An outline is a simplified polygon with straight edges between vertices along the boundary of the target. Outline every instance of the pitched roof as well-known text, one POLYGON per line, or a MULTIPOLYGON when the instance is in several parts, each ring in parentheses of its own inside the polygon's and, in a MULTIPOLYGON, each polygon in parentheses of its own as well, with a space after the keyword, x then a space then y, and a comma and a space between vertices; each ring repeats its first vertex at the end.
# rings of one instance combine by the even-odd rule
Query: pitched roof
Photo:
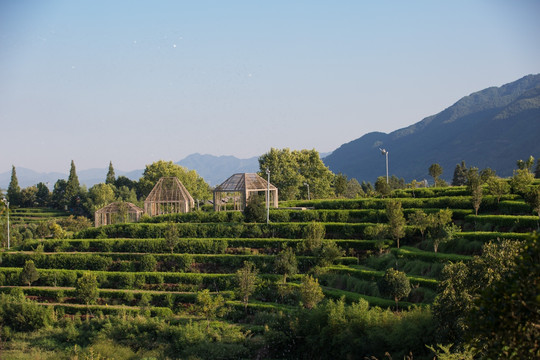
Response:
MULTIPOLYGON (((236 173, 223 182, 223 183, 216 187, 214 191, 225 192, 255 191, 260 191, 267 190, 267 186, 268 182, 264 179, 255 173, 236 173)), ((274 185, 270 184, 270 190, 278 190, 274 185)))
POLYGON ((96 213, 115 213, 120 211, 120 208, 121 204, 125 204, 128 213, 142 213, 143 209, 140 208, 132 203, 128 202, 113 202, 97 210, 96 213))

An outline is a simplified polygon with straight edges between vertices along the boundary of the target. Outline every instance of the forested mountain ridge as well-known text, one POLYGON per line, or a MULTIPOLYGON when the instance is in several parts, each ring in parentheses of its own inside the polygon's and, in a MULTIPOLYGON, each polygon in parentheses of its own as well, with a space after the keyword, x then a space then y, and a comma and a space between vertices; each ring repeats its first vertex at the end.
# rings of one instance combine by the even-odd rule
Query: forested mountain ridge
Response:
POLYGON ((540 155, 540 75, 540 74, 528 76, 500 87, 491 87, 464 97, 450 107, 435 115, 428 117, 417 123, 389 134, 378 132, 369 133, 340 147, 323 160, 334 173, 342 173, 360 180, 374 181, 377 177, 385 174, 385 162, 378 148, 384 148, 389 151, 389 172, 408 181, 415 179, 420 180, 428 177, 428 169, 431 164, 438 163, 444 168, 443 179, 451 180, 455 166, 463 160, 469 165, 481 168, 489 167, 497 171, 499 176, 510 176, 517 160, 540 155))

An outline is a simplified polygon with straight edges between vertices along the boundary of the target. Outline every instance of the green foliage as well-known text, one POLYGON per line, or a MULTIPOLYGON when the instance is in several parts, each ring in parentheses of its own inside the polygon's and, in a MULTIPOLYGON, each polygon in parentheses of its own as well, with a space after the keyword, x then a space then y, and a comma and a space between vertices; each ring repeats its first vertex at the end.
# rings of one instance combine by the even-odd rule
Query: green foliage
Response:
POLYGON ((10 295, 4 294, 0 294, 0 325, 3 331, 2 337, 4 338, 4 332, 7 330, 12 329, 16 331, 35 331, 48 326, 52 323, 52 308, 41 306, 34 302, 26 299, 22 293, 10 295))
POLYGON ((402 207, 402 203, 397 200, 389 200, 386 205, 386 213, 388 220, 389 232, 391 236, 396 242, 398 249, 400 244, 399 241, 405 234, 405 226, 406 222, 403 214, 402 207))
POLYGON ((477 168, 469 168, 467 176, 467 187, 471 194, 471 200, 473 207, 475 211, 475 215, 478 215, 478 211, 482 202, 483 192, 482 180, 479 174, 477 168))
POLYGON ((222 315, 225 303, 224 298, 220 295, 211 295, 208 289, 205 289, 197 293, 196 302, 196 312, 200 315, 207 319, 222 315))
POLYGON ((244 216, 246 222, 257 222, 261 223, 266 221, 266 206, 265 201, 263 196, 255 195, 250 196, 247 204, 244 210, 244 216))
POLYGON ((461 164, 457 164, 455 169, 454 172, 453 179, 451 185, 454 186, 458 186, 465 185, 467 181, 467 168, 465 164, 465 161, 462 161, 461 164))
POLYGON ((20 280, 23 284, 27 284, 29 286, 34 282, 38 280, 39 278, 39 274, 37 270, 33 261, 29 260, 25 262, 24 266, 20 275, 20 280))
POLYGON ((143 256, 142 257, 139 263, 139 271, 146 272, 150 272, 155 271, 157 265, 157 261, 155 257, 151 254, 147 254, 143 256))
POLYGON ((247 305, 250 297, 256 289, 257 284, 257 280, 258 270, 252 262, 245 261, 243 267, 236 272, 237 290, 237 294, 244 304, 245 311, 247 311, 247 305))
POLYGON ((174 253, 175 248, 178 244, 180 239, 179 237, 179 233, 177 225, 169 222, 166 226, 164 235, 165 243, 166 247, 170 250, 171 253, 174 253))
POLYGON ((109 166, 108 171, 106 177, 105 184, 109 184, 114 185, 116 181, 116 178, 114 170, 112 163, 112 161, 111 160, 109 166))
POLYGON ((424 211, 417 209, 414 213, 410 214, 408 220, 410 225, 412 225, 416 227, 420 232, 423 240, 425 237, 425 233, 427 229, 430 225, 431 224, 431 220, 428 216, 424 211))
POLYGON ((311 309, 315 308, 320 301, 324 298, 324 295, 322 289, 319 284, 318 279, 313 278, 311 275, 305 275, 299 288, 301 301, 304 308, 311 309))
POLYGON ((8 201, 10 202, 11 206, 16 206, 21 205, 21 191, 20 187, 18 183, 15 166, 12 166, 11 180, 10 181, 6 194, 8 201))
POLYGON ((527 193, 528 187, 533 181, 534 177, 532 173, 526 168, 522 169, 514 170, 513 176, 510 181, 510 185, 512 193, 516 194, 523 195, 527 193))
POLYGON ((334 181, 333 185, 334 189, 334 193, 336 197, 343 197, 347 191, 347 187, 348 183, 347 176, 341 173, 334 175, 334 181))
POLYGON ((396 308, 398 308, 398 301, 408 296, 411 291, 411 287, 410 282, 405 273, 399 271, 389 267, 386 271, 383 277, 378 281, 379 291, 384 295, 394 299, 396 304, 396 308))
POLYGON ((83 303, 87 305, 95 303, 99 295, 98 284, 97 279, 95 274, 90 272, 84 272, 80 278, 77 281, 75 289, 76 290, 77 298, 83 303))
POLYGON ((443 171, 443 170, 442 166, 437 163, 435 163, 431 165, 428 170, 431 177, 432 176, 433 177, 435 186, 438 186, 438 178, 442 175, 443 171))
POLYGON ((352 199, 365 196, 365 193, 362 187, 358 181, 354 178, 353 178, 348 181, 346 189, 344 196, 347 198, 352 199))
POLYGON ((540 337, 540 299, 538 292, 540 285, 540 238, 536 233, 524 244, 518 255, 513 259, 512 268, 507 271, 498 279, 493 281, 490 286, 483 290, 477 298, 467 320, 469 344, 478 350, 484 358, 529 359, 540 357, 540 349, 537 342, 540 337))
POLYGON ((177 177, 186 188, 191 195, 195 199, 203 200, 210 199, 211 195, 210 188, 203 178, 199 176, 195 170, 189 170, 179 165, 174 164, 172 161, 167 162, 162 160, 160 160, 149 165, 147 165, 143 174, 139 181, 140 198, 145 198, 150 192, 161 177, 177 177))
POLYGON ((317 264, 322 267, 333 265, 336 260, 344 255, 344 251, 337 245, 335 241, 327 241, 322 243, 321 247, 316 250, 315 254, 317 258, 317 264))
POLYGON ((286 283, 287 277, 295 275, 298 271, 298 262, 295 254, 292 248, 286 247, 275 257, 274 264, 274 269, 276 273, 283 275, 283 283, 286 283))
POLYGON ((307 189, 303 184, 308 183, 310 187, 310 193, 312 198, 325 198, 330 197, 333 193, 331 186, 334 176, 321 160, 319 154, 316 150, 310 150, 292 151, 287 148, 281 150, 272 148, 269 152, 263 155, 259 158, 260 176, 266 177, 266 169, 269 169, 271 173, 271 183, 279 189, 281 199, 290 200, 300 198, 307 198, 307 189))
POLYGON ((324 225, 318 222, 313 221, 307 225, 304 229, 304 248, 308 251, 312 252, 316 249, 321 247, 323 238, 324 239, 326 232, 324 225))
POLYGON ((487 181, 488 194, 495 196, 497 198, 497 202, 499 203, 502 196, 509 193, 510 191, 510 186, 506 180, 496 177, 490 177, 487 181))
POLYGON ((390 196, 391 189, 390 185, 386 182, 386 177, 378 177, 375 183, 375 189, 383 198, 388 196, 389 194, 390 196))

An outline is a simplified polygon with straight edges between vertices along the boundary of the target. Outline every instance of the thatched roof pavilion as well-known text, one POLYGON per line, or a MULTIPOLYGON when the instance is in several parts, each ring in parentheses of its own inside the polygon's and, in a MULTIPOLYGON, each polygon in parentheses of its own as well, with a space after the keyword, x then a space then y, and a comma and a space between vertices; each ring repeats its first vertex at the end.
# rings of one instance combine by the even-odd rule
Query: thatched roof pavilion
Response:
POLYGON ((139 220, 143 213, 143 209, 129 202, 114 202, 99 209, 95 212, 95 227, 117 223, 135 222, 139 220))
MULTIPOLYGON (((233 199, 233 210, 244 210, 249 198, 253 194, 264 193, 266 198, 268 187, 268 182, 264 179, 255 173, 238 173, 233 175, 221 184, 215 188, 213 195, 214 205, 214 211, 226 210, 227 199, 233 199)), ((269 183, 270 206, 277 208, 278 206, 278 189, 273 185, 269 183)))
POLYGON ((194 200, 183 184, 179 181, 177 177, 162 177, 154 187, 144 202, 144 212, 150 216, 154 216, 163 214, 182 213, 187 213, 193 208, 195 203, 194 200))

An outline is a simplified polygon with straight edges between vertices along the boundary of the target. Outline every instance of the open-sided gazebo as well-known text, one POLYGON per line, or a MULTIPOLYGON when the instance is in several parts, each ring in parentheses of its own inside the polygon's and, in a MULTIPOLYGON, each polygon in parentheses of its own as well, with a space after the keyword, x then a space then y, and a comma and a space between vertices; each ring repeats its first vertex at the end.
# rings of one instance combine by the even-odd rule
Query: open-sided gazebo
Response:
POLYGON ((264 179, 255 173, 238 173, 233 175, 214 189, 213 195, 214 209, 216 211, 227 210, 227 206, 232 198, 233 210, 244 210, 249 198, 253 194, 264 193, 266 198, 269 187, 270 205, 271 207, 278 208, 278 190, 274 185, 270 184, 264 179))
POLYGON ((150 216, 154 216, 163 214, 182 213, 187 213, 193 208, 195 203, 194 200, 185 187, 176 177, 162 177, 154 187, 144 202, 144 213, 150 216))
POLYGON ((95 212, 95 227, 117 223, 136 222, 139 220, 143 213, 143 209, 129 202, 114 202, 99 209, 95 212))

